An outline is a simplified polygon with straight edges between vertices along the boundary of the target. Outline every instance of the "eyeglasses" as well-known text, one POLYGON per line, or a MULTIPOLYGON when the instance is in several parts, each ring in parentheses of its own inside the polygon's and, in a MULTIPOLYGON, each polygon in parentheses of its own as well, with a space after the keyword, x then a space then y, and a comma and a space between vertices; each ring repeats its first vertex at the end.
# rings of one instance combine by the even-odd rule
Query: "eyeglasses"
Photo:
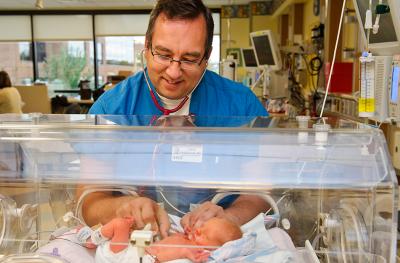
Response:
POLYGON ((154 61, 162 65, 166 66, 170 66, 172 62, 176 62, 180 65, 181 69, 188 70, 197 70, 200 66, 205 56, 204 56, 198 61, 199 60, 192 61, 194 60, 179 60, 172 58, 173 57, 163 55, 153 52, 152 48, 150 45, 150 50, 153 57, 154 61))

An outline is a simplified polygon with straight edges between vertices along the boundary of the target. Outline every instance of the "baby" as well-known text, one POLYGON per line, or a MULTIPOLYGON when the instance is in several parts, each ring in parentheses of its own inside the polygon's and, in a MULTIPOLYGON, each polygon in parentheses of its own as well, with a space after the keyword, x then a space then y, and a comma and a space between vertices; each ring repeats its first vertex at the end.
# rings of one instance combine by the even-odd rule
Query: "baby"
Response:
MULTIPOLYGON (((195 262, 205 262, 209 255, 209 251, 204 248, 210 249, 214 249, 221 246, 228 241, 239 239, 243 236, 240 227, 228 220, 220 218, 211 218, 203 224, 203 226, 192 231, 188 229, 186 234, 176 233, 171 235, 160 241, 155 243, 146 249, 146 252, 158 262, 164 262, 172 260, 185 258, 195 262), (192 246, 202 246, 197 248, 192 246)), ((96 262, 115 262, 122 263, 130 258, 130 262, 135 253, 132 246, 124 245, 129 243, 130 234, 133 223, 133 219, 128 217, 123 218, 116 218, 105 225, 99 230, 102 237, 110 241, 99 246, 96 252, 96 262)))
POLYGON ((95 256, 95 263, 117 263, 132 262, 132 259, 138 258, 137 250, 133 247, 129 245, 130 238, 130 234, 134 225, 134 221, 133 217, 119 217, 115 218, 108 223, 103 226, 97 231, 95 231, 95 235, 92 234, 89 243, 92 242, 98 245, 95 256), (107 241, 103 242, 105 238, 107 241))
POLYGON ((242 238, 242 233, 239 226, 226 219, 218 218, 211 218, 203 224, 203 226, 192 231, 188 230, 186 234, 177 233, 167 237, 151 246, 146 249, 146 252, 155 258, 159 262, 164 262, 177 259, 187 258, 194 262, 205 262, 209 255, 209 251, 205 250, 202 247, 207 247, 207 249, 215 249, 230 241, 242 238), (200 248, 191 247, 189 246, 201 246, 200 248), (175 246, 168 247, 168 245, 173 245, 175 246))

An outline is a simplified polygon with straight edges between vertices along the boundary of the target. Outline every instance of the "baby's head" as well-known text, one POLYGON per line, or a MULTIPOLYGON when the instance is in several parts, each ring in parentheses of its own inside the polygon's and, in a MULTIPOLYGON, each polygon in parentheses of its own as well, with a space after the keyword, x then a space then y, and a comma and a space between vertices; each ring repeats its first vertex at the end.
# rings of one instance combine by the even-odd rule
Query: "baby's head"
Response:
POLYGON ((221 246, 227 242, 238 239, 242 238, 242 232, 239 226, 232 222, 226 219, 222 218, 212 218, 207 221, 199 228, 194 230, 190 238, 198 245, 207 246, 221 246))

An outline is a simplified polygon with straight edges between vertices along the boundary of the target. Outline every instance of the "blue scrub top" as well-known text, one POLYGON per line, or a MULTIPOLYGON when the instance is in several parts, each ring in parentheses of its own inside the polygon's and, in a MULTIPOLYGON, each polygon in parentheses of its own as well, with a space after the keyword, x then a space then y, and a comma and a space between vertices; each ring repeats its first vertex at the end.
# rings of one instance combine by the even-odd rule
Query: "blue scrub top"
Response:
MULTIPOLYGON (((191 99, 189 113, 198 116, 267 116, 268 113, 258 99, 250 89, 241 84, 222 77, 211 71, 207 70, 203 78, 196 89, 193 93, 191 99)), ((104 93, 93 105, 89 111, 90 114, 134 115, 162 115, 161 111, 157 109, 153 102, 145 80, 143 70, 119 83, 112 89, 104 93)), ((154 91, 154 87, 150 81, 151 87, 154 91)))

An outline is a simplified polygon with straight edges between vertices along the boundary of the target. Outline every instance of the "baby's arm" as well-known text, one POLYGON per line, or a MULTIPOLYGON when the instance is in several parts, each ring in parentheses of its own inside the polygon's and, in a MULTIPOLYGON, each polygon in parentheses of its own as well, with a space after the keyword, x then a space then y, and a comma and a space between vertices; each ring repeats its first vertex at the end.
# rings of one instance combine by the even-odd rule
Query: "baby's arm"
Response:
POLYGON ((209 256, 209 252, 199 248, 182 247, 187 245, 191 246, 196 245, 182 234, 175 234, 168 237, 154 244, 157 245, 168 245, 183 246, 181 247, 177 247, 151 246, 145 250, 146 252, 153 256, 155 256, 159 262, 164 262, 179 259, 187 258, 194 262, 205 262, 209 256))
POLYGON ((121 243, 127 244, 129 242, 130 230, 130 229, 133 224, 133 218, 129 217, 126 217, 122 218, 115 218, 105 225, 101 227, 101 235, 107 238, 112 240, 111 241, 110 249, 115 253, 117 253, 121 251, 127 247, 127 245, 116 245, 111 243, 121 243))

